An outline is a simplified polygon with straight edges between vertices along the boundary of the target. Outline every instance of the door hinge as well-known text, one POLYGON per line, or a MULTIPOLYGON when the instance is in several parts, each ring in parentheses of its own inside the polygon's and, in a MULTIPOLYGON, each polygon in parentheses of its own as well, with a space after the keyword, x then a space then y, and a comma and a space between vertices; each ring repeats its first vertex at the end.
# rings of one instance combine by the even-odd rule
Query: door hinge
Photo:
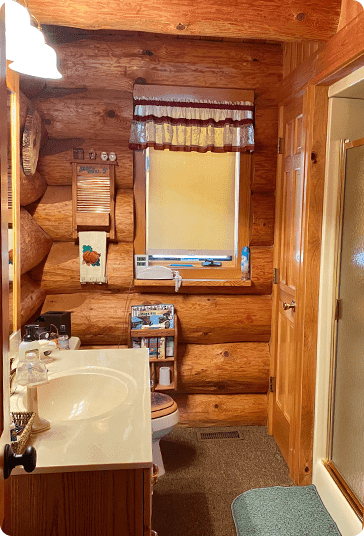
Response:
POLYGON ((275 377, 270 377, 269 380, 269 392, 274 393, 275 391, 275 386, 276 388, 275 381, 275 377))
POLYGON ((278 140, 277 150, 278 154, 283 154, 283 145, 284 141, 283 138, 279 137, 278 140))
POLYGON ((273 268, 273 284, 278 284, 279 280, 278 272, 278 268, 273 268))
POLYGON ((342 300, 338 299, 336 299, 335 310, 335 320, 339 320, 341 318, 342 308, 342 300))

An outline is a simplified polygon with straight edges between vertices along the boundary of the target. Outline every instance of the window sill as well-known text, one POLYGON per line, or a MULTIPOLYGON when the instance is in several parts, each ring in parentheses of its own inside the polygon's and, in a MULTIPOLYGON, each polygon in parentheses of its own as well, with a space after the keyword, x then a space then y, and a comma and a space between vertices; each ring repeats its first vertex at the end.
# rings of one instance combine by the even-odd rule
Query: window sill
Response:
MULTIPOLYGON (((197 287, 248 287, 252 285, 252 280, 241 280, 237 279, 229 280, 194 280, 182 279, 182 287, 186 288, 197 287)), ((175 280, 144 280, 134 279, 134 287, 138 288, 149 287, 175 287, 175 280)))

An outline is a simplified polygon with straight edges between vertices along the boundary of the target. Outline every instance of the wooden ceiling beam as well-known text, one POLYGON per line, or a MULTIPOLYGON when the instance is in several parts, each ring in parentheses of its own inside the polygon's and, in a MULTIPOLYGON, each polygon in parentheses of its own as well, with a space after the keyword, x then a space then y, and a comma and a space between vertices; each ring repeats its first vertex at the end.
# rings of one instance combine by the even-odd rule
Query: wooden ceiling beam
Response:
POLYGON ((41 24, 49 24, 86 29, 107 29, 148 32, 179 35, 211 36, 279 40, 285 41, 298 40, 328 40, 337 30, 340 14, 341 0, 326 0, 322 2, 315 0, 300 0, 293 2, 289 0, 227 0, 223 2, 216 0, 207 0, 200 2, 193 0, 159 0, 124 2, 117 0, 95 0, 91 2, 87 0, 29 0, 28 4, 31 14, 38 18, 41 24))

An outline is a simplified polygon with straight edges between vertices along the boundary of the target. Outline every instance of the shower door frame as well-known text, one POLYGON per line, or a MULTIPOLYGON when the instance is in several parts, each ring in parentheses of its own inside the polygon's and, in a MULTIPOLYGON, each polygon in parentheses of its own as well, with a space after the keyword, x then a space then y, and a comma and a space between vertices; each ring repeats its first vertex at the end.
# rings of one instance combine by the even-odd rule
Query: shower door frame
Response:
POLYGON ((335 251, 334 292, 333 300, 334 308, 332 315, 332 334, 330 367, 329 390, 328 421, 327 442, 326 453, 327 459, 323 460, 323 464, 350 505, 360 520, 363 522, 363 504, 357 498, 345 480, 336 467, 332 459, 335 391, 336 375, 337 349, 338 322, 340 319, 340 310, 339 289, 341 268, 343 229, 343 219, 345 192, 346 172, 347 150, 364 145, 364 137, 353 141, 347 140, 341 140, 340 155, 340 174, 337 205, 337 230, 335 251))

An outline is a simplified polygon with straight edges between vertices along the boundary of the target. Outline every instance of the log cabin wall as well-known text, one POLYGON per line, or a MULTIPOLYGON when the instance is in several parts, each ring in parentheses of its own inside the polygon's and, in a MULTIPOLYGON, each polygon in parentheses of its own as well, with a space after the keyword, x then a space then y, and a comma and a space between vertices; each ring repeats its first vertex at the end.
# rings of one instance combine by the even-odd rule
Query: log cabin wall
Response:
POLYGON ((83 346, 123 346, 127 344, 127 320, 131 305, 146 302, 172 302, 175 306, 180 320, 178 356, 178 394, 173 395, 179 405, 181 422, 190 424, 266 424, 271 320, 271 301, 278 110, 276 102, 277 85, 282 78, 282 49, 279 43, 225 41, 122 33, 92 32, 89 37, 70 42, 57 46, 63 80, 49 83, 32 101, 45 121, 49 138, 40 156, 38 171, 47 180, 48 188, 41 200, 26 207, 34 219, 54 241, 48 257, 29 273, 48 294, 42 310, 72 310, 72 333, 80 338, 83 346), (198 289, 185 293, 183 286, 178 294, 161 290, 140 294, 133 289, 133 152, 127 148, 133 109, 132 91, 134 82, 141 77, 151 84, 254 89, 256 97, 256 146, 251 196, 252 213, 251 253, 253 282, 251 287, 206 290, 198 289), (108 284, 80 286, 78 248, 71 239, 71 161, 73 147, 83 147, 86 156, 90 150, 116 152, 118 161, 116 172, 116 226, 117 242, 109 245, 107 264, 108 284))
MULTIPOLYGON (((20 242, 19 246, 20 254, 20 294, 21 298, 20 309, 20 317, 21 325, 25 324, 43 304, 46 294, 39 282, 35 282, 30 276, 29 271, 40 263, 47 255, 52 245, 52 239, 41 228, 35 221, 24 207, 43 196, 47 188, 47 182, 37 171, 32 175, 25 175, 21 166, 20 173, 20 182, 19 186, 20 194, 20 242), (37 243, 37 247, 33 246, 37 243)), ((22 139, 23 134, 28 112, 30 111, 34 112, 34 107, 30 100, 21 92, 19 94, 19 119, 20 139, 22 139)), ((10 294, 9 299, 9 329, 10 335, 13 331, 13 283, 10 283, 9 290, 10 294)), ((42 125, 41 146, 45 144, 48 135, 44 125, 42 125)), ((10 259, 12 259, 12 251, 10 251, 10 259)), ((8 120, 10 125, 10 117, 8 120)))

